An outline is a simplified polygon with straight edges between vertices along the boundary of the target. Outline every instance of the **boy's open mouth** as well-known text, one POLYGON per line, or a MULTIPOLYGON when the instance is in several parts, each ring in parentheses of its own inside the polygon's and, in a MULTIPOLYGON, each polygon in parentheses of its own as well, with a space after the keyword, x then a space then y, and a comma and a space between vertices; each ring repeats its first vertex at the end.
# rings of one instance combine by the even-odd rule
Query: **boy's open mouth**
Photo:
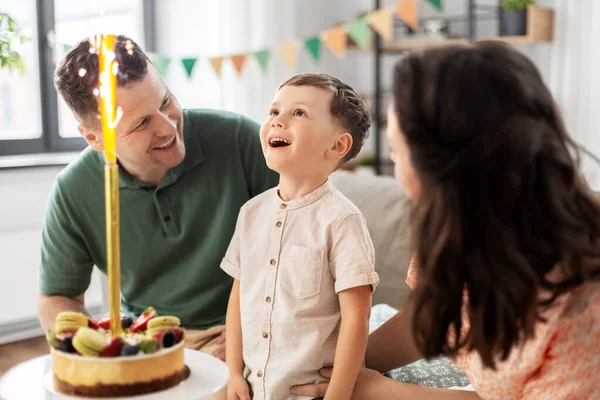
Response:
POLYGON ((269 146, 273 148, 285 147, 290 145, 291 143, 288 141, 282 138, 278 137, 271 137, 273 138, 269 139, 269 146))

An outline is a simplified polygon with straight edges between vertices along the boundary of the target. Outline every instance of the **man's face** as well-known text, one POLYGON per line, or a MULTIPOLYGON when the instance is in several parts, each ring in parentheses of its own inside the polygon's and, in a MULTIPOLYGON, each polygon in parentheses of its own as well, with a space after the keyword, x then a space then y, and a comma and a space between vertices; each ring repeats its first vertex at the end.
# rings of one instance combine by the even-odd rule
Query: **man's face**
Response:
POLYGON ((122 87, 117 87, 116 94, 117 105, 121 108, 122 116, 116 128, 116 148, 119 161, 127 171, 136 176, 152 176, 157 171, 165 171, 178 165, 184 160, 185 150, 183 139, 183 116, 182 111, 177 101, 162 80, 154 67, 149 65, 147 75, 140 81, 134 82, 122 87))
POLYGON ((268 118, 264 123, 261 130, 261 142, 267 165, 273 170, 281 174, 292 173, 310 174, 331 168, 332 161, 328 154, 328 150, 335 140, 336 134, 339 130, 330 112, 330 106, 333 94, 327 90, 311 86, 284 86, 276 94, 270 109, 268 118))

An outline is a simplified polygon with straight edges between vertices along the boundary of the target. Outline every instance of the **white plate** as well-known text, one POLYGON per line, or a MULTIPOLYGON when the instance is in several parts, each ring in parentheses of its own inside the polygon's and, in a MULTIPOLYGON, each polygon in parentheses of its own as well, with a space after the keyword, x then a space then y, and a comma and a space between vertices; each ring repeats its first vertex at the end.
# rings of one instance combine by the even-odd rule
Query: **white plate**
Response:
MULTIPOLYGON (((103 398, 107 400, 160 400, 164 399, 173 400, 198 400, 207 399, 223 390, 229 378, 229 372, 227 366, 219 360, 205 353, 188 349, 184 349, 185 364, 190 368, 190 376, 178 386, 158 392, 145 395, 115 398, 103 398)), ((6 400, 98 400, 97 398, 79 397, 68 396, 55 392, 52 383, 52 364, 50 356, 42 356, 18 365, 7 372, 0 381, 0 396, 6 400)))

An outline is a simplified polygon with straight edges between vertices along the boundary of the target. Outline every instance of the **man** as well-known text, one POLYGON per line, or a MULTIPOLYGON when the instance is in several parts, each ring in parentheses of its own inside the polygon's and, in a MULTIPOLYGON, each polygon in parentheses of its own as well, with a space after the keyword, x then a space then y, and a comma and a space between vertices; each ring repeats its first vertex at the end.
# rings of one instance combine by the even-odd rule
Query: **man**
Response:
MULTIPOLYGON (((130 38, 119 36, 115 50, 119 68, 117 79, 117 104, 123 112, 115 131, 119 166, 122 310, 135 317, 150 305, 161 314, 177 315, 188 332, 188 346, 224 358, 224 325, 227 303, 232 281, 219 267, 234 230, 239 209, 250 198, 277 184, 278 176, 267 168, 260 146, 259 125, 239 115, 219 111, 183 110, 143 51, 130 38)), ((90 146, 60 173, 52 189, 43 225, 40 274, 39 316, 44 329, 52 328, 57 314, 62 311, 85 311, 84 297, 94 265, 106 273, 103 139, 98 110, 98 57, 89 41, 84 39, 68 53, 56 70, 55 86, 79 122, 79 131, 90 146)))

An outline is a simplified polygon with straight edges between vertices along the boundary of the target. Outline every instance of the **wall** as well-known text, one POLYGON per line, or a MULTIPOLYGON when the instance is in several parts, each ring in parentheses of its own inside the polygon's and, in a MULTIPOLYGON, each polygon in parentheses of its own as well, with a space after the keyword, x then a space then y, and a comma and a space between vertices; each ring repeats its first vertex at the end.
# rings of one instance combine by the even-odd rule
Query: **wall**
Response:
MULTIPOLYGON (((38 270, 41 226, 46 200, 52 184, 60 168, 55 167, 11 170, 0 170, 0 187, 2 191, 0 198, 0 343, 33 336, 42 333, 37 320, 38 270)), ((92 312, 102 312, 102 286, 99 274, 94 272, 92 283, 86 295, 86 302, 92 312)))

